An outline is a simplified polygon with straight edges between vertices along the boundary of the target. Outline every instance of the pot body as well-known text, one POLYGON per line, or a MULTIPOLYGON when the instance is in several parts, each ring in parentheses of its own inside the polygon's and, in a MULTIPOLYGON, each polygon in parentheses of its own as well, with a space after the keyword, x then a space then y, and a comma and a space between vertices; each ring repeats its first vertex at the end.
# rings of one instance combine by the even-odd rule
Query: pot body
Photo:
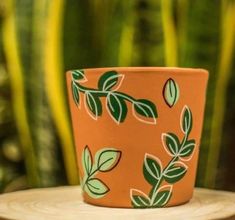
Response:
POLYGON ((201 134, 202 129, 208 72, 202 69, 151 67, 119 67, 115 68, 102 68, 67 71, 67 83, 77 158, 83 193, 84 201, 96 205, 114 207, 146 208, 172 206, 182 204, 190 200, 192 196, 195 180, 201 134))

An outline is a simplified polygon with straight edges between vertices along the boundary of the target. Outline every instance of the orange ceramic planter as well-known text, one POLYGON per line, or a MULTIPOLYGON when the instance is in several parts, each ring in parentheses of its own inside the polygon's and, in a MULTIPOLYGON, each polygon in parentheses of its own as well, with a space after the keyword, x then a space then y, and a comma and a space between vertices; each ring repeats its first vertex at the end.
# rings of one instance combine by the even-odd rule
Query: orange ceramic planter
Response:
POLYGON ((201 69, 150 67, 119 67, 117 68, 100 68, 69 71, 67 75, 68 90, 77 154, 78 164, 83 192, 84 201, 96 205, 112 207, 148 208, 157 207, 174 206, 187 202, 192 197, 195 179, 203 119, 206 89, 208 77, 208 71, 201 69))

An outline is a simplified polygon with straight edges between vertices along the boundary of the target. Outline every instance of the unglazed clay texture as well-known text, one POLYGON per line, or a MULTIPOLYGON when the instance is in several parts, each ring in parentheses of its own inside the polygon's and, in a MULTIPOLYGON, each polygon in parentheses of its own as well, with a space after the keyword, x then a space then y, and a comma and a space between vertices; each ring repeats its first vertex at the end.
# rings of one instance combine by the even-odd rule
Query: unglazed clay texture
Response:
POLYGON ((69 97, 77 155, 84 200, 89 203, 103 206, 116 207, 149 208, 153 208, 177 205, 189 201, 192 196, 194 184, 203 119, 206 86, 208 77, 207 71, 199 69, 169 68, 139 68, 102 68, 68 71, 67 78, 69 97))

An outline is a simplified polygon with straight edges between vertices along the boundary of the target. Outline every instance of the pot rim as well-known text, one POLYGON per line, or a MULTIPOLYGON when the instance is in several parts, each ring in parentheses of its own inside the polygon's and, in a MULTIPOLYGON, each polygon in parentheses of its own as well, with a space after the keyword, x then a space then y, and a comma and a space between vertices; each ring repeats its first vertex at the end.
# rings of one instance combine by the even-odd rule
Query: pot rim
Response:
POLYGON ((201 68, 195 68, 177 67, 159 67, 153 66, 145 67, 138 66, 134 67, 107 67, 89 68, 85 68, 69 70, 68 69, 67 73, 74 70, 94 71, 97 72, 95 71, 103 72, 112 70, 130 72, 144 72, 142 71, 149 72, 158 72, 159 74, 159 71, 166 72, 172 71, 175 73, 196 74, 195 73, 199 74, 200 73, 204 75, 204 74, 208 76, 209 73, 208 70, 201 68))

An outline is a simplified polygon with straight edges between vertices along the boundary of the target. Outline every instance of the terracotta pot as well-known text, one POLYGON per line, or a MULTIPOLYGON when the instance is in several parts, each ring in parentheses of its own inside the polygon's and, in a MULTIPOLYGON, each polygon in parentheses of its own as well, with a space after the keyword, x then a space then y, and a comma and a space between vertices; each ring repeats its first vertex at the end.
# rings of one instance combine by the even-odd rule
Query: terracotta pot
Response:
POLYGON ((185 203, 191 199, 194 187, 203 119, 208 72, 202 69, 151 67, 116 67, 114 68, 103 68, 68 71, 67 76, 68 90, 76 148, 78 164, 83 192, 84 201, 96 205, 112 207, 124 207, 143 208, 173 206, 185 203))

